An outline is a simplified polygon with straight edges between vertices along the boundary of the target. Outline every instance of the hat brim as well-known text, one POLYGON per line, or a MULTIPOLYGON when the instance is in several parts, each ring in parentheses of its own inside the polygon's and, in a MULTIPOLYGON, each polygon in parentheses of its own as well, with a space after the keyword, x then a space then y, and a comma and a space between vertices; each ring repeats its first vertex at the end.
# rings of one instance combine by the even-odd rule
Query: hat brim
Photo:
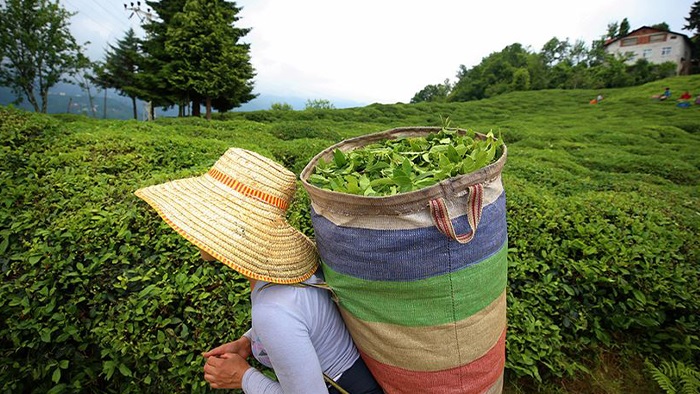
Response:
POLYGON ((136 190, 135 194, 152 206, 168 225, 189 241, 229 267, 250 278, 276 283, 296 283, 308 279, 318 267, 318 254, 312 241, 287 222, 281 209, 241 193, 218 182, 207 173, 201 176, 177 180, 136 190))

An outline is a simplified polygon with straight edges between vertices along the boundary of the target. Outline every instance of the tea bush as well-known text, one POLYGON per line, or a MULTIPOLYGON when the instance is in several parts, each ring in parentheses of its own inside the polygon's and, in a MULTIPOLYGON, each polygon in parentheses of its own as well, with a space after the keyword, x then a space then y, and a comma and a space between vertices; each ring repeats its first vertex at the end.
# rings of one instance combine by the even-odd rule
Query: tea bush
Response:
POLYGON ((337 131, 333 130, 329 127, 324 127, 312 122, 305 121, 307 122, 282 122, 273 124, 270 128, 269 132, 276 137, 284 141, 305 138, 315 138, 324 139, 332 141, 339 141, 342 139, 337 131))
MULTIPOLYGON (((132 194, 136 187, 205 172, 228 145, 205 135, 198 137, 163 134, 161 126, 148 125, 145 130, 134 130, 142 123, 108 122, 95 134, 92 122, 70 119, 71 127, 84 128, 84 132, 70 132, 65 126, 49 117, 2 109, 0 115, 0 128, 3 137, 0 188, 0 264, 4 280, 0 286, 0 310, 5 323, 0 329, 0 378, 4 392, 202 392, 208 390, 202 379, 200 353, 224 341, 235 339, 249 327, 248 284, 233 271, 218 264, 200 262, 198 251, 163 223, 159 216, 132 194), (127 133, 113 125, 134 125, 127 133)), ((265 149, 253 146, 255 150, 265 153, 265 149)), ((194 125, 185 128, 191 133, 194 125)))
POLYGON ((509 367, 537 378, 544 372, 533 360, 541 359, 546 367, 562 373, 584 368, 581 356, 592 348, 617 346, 621 340, 633 340, 636 351, 642 354, 662 354, 668 352, 696 362, 700 343, 700 310, 697 262, 700 258, 697 241, 690 239, 693 229, 682 226, 668 217, 665 206, 630 193, 608 192, 582 194, 570 197, 554 197, 534 187, 511 181, 516 191, 509 194, 508 225, 510 243, 509 268, 509 367))
POLYGON ((286 167, 297 174, 301 172, 307 163, 318 153, 335 142, 331 140, 302 138, 303 139, 296 139, 282 143, 275 143, 267 146, 277 160, 286 167))
MULTIPOLYGON (((685 109, 647 99, 659 86, 604 90, 605 101, 595 107, 587 103, 598 91, 517 92, 470 103, 375 104, 361 108, 308 111, 264 111, 220 114, 215 121, 164 118, 153 122, 94 120, 74 115, 38 115, 0 107, 0 317, 0 381, 3 393, 211 392, 202 378, 200 352, 239 336, 250 324, 247 282, 222 264, 201 262, 196 249, 174 232, 133 191, 139 187, 204 173, 229 146, 251 149, 278 161, 298 173, 317 152, 342 139, 402 126, 439 126, 447 116, 453 126, 503 136, 510 154, 503 174, 507 197, 509 248, 507 378, 550 384, 570 375, 586 379, 593 357, 601 351, 646 358, 652 362, 673 361, 697 370, 700 363, 700 238, 700 166, 697 106, 685 109)), ((300 187, 287 215, 293 225, 312 238, 308 196, 300 187)), ((700 90, 700 75, 660 81, 674 90, 700 90)))

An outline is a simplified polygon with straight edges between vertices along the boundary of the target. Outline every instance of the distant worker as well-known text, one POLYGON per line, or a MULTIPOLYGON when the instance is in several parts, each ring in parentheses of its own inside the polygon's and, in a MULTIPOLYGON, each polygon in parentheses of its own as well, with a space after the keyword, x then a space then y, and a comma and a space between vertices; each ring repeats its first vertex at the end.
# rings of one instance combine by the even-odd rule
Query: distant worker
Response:
MULTIPOLYGON (((677 105, 680 108, 689 108, 692 104, 690 99, 686 100, 677 100, 679 101, 677 105)), ((694 104, 696 105, 700 105, 700 95, 699 95, 695 97, 694 104)))
POLYGON ((652 98, 657 99, 662 101, 667 99, 671 96, 671 92, 669 87, 666 87, 663 93, 659 95, 655 95, 650 98, 652 98))
POLYGON ((692 95, 687 91, 685 91, 679 98, 679 100, 688 100, 692 98, 692 95))
POLYGON ((600 93, 596 98, 591 100, 589 103, 590 104, 596 104, 602 101, 603 99, 603 97, 600 93))

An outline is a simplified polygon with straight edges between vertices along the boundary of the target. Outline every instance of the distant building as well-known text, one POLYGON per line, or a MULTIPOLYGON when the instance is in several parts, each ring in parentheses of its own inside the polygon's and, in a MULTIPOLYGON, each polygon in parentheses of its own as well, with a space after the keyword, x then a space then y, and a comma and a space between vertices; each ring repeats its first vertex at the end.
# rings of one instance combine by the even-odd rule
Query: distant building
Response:
POLYGON ((643 58, 651 63, 658 64, 666 62, 673 62, 677 64, 676 74, 681 75, 687 75, 690 71, 691 47, 691 41, 686 35, 644 26, 635 30, 624 36, 607 41, 604 45, 605 51, 610 54, 630 54, 631 56, 627 63, 632 64, 638 60, 643 58))

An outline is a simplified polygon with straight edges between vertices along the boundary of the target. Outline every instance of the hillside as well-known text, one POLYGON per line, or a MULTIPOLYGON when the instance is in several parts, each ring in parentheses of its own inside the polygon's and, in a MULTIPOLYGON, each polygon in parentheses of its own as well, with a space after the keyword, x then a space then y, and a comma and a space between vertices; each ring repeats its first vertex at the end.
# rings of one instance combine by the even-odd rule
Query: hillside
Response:
MULTIPOLYGON (((62 114, 69 113, 93 116, 90 108, 89 99, 84 91, 75 85, 60 83, 49 90, 47 113, 52 114, 62 114)), ((93 103, 95 107, 95 117, 99 118, 128 120, 133 118, 133 111, 131 99, 120 95, 113 89, 108 89, 106 98, 103 91, 94 94, 93 103), (106 105, 107 110, 106 115, 104 109, 106 105)), ((254 99, 232 110, 237 112, 267 110, 275 103, 286 103, 296 110, 304 110, 308 98, 292 96, 282 96, 256 92, 258 96, 254 99)), ((9 88, 0 87, 0 105, 8 105, 15 100, 15 96, 9 88)), ((350 100, 331 99, 335 108, 357 107, 364 104, 350 100)), ((170 117, 177 116, 178 111, 177 107, 163 109, 159 107, 156 111, 156 117, 170 117)), ((139 119, 144 120, 145 103, 137 99, 137 113, 139 119)), ((33 111, 32 105, 26 99, 16 107, 26 110, 33 111)))
MULTIPOLYGON (((678 109, 674 98, 685 90, 700 94, 700 75, 672 78, 637 87, 605 90, 560 90, 515 92, 490 99, 465 103, 375 104, 359 108, 327 110, 235 112, 219 115, 211 121, 189 118, 160 118, 153 122, 90 119, 80 115, 39 115, 0 108, 0 204, 0 264, 3 280, 0 284, 0 312, 5 325, 0 327, 0 380, 7 391, 156 392, 213 392, 203 383, 198 353, 212 344, 232 340, 246 330, 250 320, 246 283, 222 265, 202 263, 196 250, 162 223, 158 216, 132 194, 139 187, 205 172, 229 146, 247 148, 278 160, 298 174, 317 152, 346 138, 406 126, 438 126, 448 117, 451 126, 501 135, 508 147, 508 159, 502 176, 507 196, 508 238, 508 313, 506 393, 660 393, 652 367, 667 362, 699 371, 700 362, 700 178, 700 104, 678 109), (669 85, 673 100, 662 102, 650 99, 669 85), (606 98, 597 105, 588 104, 599 92, 606 98)), ((306 194, 301 187, 287 217, 300 230, 313 237, 306 194)), ((680 378, 665 372, 680 391, 680 378)))

